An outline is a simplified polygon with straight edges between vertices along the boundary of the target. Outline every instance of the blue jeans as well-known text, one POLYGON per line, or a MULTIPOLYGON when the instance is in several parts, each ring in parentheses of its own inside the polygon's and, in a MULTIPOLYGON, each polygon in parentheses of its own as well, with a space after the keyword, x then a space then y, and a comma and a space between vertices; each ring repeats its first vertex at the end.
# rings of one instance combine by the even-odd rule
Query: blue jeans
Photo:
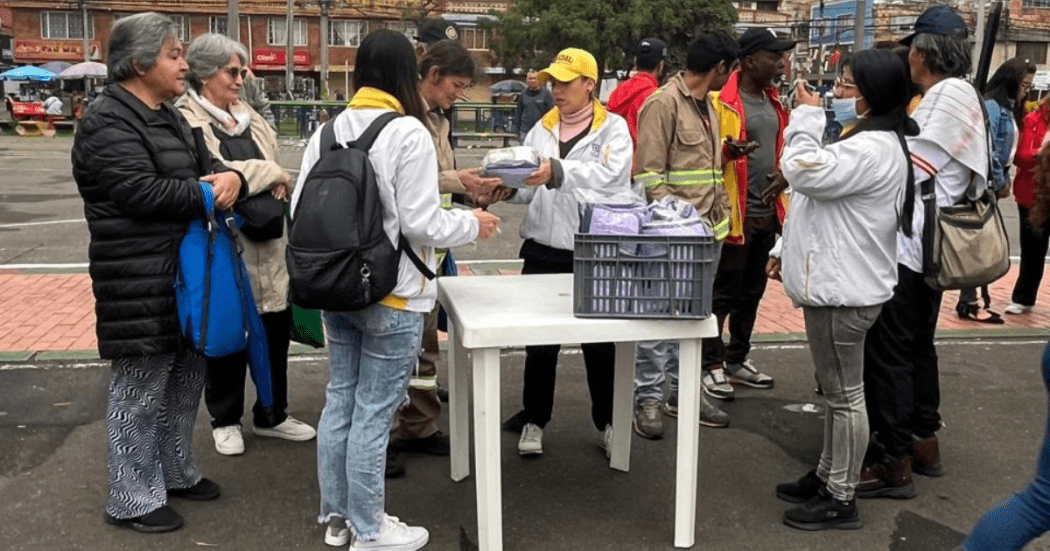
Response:
POLYGON ((321 497, 319 522, 325 523, 333 516, 340 516, 349 520, 355 534, 364 542, 377 539, 385 510, 385 452, 395 409, 405 396, 410 374, 416 363, 422 335, 423 314, 395 309, 376 304, 355 312, 322 312, 330 359, 330 380, 326 390, 326 400, 318 427, 318 474, 321 497))
POLYGON ((643 400, 652 399, 660 401, 665 400, 664 389, 665 378, 669 383, 668 396, 677 396, 679 375, 678 342, 674 341, 644 341, 637 344, 636 361, 635 392, 636 403, 640 405, 643 400))
MULTIPOLYGON (((1050 421, 1048 421, 1043 446, 1038 459, 1034 480, 1026 489, 988 510, 977 522, 968 538, 961 545, 965 551, 1003 551, 1020 550, 1029 542, 1050 529, 1050 517, 1047 513, 1050 509, 1050 421)), ((1045 386, 1050 395, 1050 343, 1042 358, 1042 372, 1045 386)))

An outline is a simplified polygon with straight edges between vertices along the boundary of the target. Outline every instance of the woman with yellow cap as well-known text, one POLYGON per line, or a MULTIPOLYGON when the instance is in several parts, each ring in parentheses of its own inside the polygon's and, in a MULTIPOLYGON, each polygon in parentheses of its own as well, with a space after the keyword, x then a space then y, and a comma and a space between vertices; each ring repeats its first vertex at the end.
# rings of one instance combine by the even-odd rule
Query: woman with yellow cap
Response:
MULTIPOLYGON (((530 204, 519 233, 524 240, 520 253, 524 261, 522 274, 572 273, 574 235, 580 223, 574 190, 589 189, 608 194, 629 191, 633 147, 626 120, 607 111, 593 96, 598 78, 597 64, 592 54, 580 49, 570 48, 561 51, 551 65, 537 75, 542 85, 551 80, 555 106, 526 135, 524 145, 535 148, 544 159, 537 171, 526 180, 527 188, 519 190, 509 201, 530 204)), ((507 428, 522 428, 519 449, 521 456, 542 454, 542 431, 552 416, 559 345, 526 347, 526 353, 522 410, 507 422, 507 428)), ((592 419, 607 454, 612 414, 614 347, 612 342, 582 345, 592 403, 592 419)))

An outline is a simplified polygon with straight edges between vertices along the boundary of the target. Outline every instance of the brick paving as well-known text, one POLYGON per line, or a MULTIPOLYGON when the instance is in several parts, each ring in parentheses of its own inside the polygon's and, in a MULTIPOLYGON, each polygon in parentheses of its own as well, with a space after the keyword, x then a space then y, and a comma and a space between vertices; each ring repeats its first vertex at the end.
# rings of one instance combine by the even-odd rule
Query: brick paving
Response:
MULTIPOLYGON (((97 347, 94 331, 94 303, 89 275, 83 273, 51 274, 25 273, 14 270, 0 270, 0 308, 5 314, 0 321, 0 354, 14 358, 28 357, 35 353, 68 351, 82 354, 97 347)), ((1044 284, 1040 290, 1037 309, 1027 315, 1017 316, 1004 315, 1005 324, 997 326, 958 319, 954 310, 957 295, 948 292, 943 302, 938 326, 941 336, 1042 336, 1050 325, 1050 291, 1044 284)), ((778 282, 771 281, 761 305, 755 331, 755 341, 804 340, 804 325, 800 310, 794 308, 778 282)), ((461 276, 482 275, 503 275, 519 273, 520 262, 460 263, 461 276)), ((1017 268, 1015 264, 1009 274, 990 287, 994 306, 1001 310, 1008 303, 1017 268)))

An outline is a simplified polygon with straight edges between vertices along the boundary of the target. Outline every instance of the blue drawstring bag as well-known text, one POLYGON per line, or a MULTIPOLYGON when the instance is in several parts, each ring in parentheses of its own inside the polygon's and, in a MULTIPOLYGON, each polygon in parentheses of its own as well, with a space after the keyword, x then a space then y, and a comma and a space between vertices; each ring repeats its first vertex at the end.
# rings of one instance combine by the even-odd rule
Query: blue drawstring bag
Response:
POLYGON ((233 217, 215 213, 213 191, 209 183, 199 182, 205 201, 207 216, 191 222, 179 250, 179 260, 175 283, 177 309, 182 332, 189 344, 198 352, 208 358, 217 358, 243 351, 247 352, 249 371, 262 406, 269 409, 273 405, 272 382, 269 355, 265 330, 255 305, 249 277, 240 255, 240 249, 236 238, 237 226, 233 217))
POLYGON ((175 283, 177 309, 183 335, 195 350, 208 358, 219 358, 244 350, 248 343, 248 323, 246 312, 243 272, 244 268, 230 229, 217 221, 211 185, 201 182, 207 213, 205 217, 191 222, 179 250, 179 260, 175 283))

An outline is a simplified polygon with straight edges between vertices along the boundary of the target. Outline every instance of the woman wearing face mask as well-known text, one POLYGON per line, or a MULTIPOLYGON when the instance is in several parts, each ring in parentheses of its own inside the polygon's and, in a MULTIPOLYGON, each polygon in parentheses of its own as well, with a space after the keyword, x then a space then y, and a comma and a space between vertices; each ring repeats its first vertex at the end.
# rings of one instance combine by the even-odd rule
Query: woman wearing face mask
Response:
POLYGON ((782 238, 772 253, 766 273, 782 282, 795 305, 803 308, 812 359, 827 402, 823 449, 818 466, 796 482, 778 485, 777 497, 800 505, 784 512, 784 523, 803 530, 854 529, 862 526, 854 497, 869 436, 863 381, 864 338, 868 327, 876 320, 882 304, 892 296, 897 279, 897 212, 912 170, 903 136, 918 134, 918 127, 906 114, 909 73, 899 58, 887 51, 865 50, 849 60, 834 88, 838 104, 854 123, 838 142, 825 146, 821 142, 826 120, 816 97, 800 87, 798 93, 801 105, 791 113, 781 167, 794 192, 782 238))
MULTIPOLYGON (((546 114, 527 134, 523 145, 533 147, 546 159, 535 173, 526 180, 527 189, 518 190, 511 201, 529 203, 528 212, 519 234, 525 239, 519 255, 524 259, 522 274, 573 273, 574 234, 579 225, 578 206, 573 194, 575 189, 591 189, 607 194, 629 191, 633 145, 625 119, 607 111, 593 96, 598 75, 597 64, 593 56, 584 50, 570 48, 560 52, 553 63, 538 74, 541 84, 553 79, 553 95, 556 107, 546 114)), ((510 428, 522 427, 518 448, 521 455, 542 455, 543 429, 552 416, 557 361, 560 346, 526 346, 526 353, 522 410, 505 424, 510 428)), ((582 344, 592 405, 592 419, 599 432, 599 444, 606 448, 611 433, 614 347, 612 343, 582 344)))
MULTIPOLYGON (((278 213, 283 209, 275 203, 290 198, 293 183, 289 175, 277 162, 277 136, 265 119, 239 98, 247 72, 248 53, 241 44, 223 35, 211 33, 197 37, 187 49, 189 90, 176 104, 192 127, 201 128, 209 151, 229 166, 243 173, 248 184, 248 195, 257 203, 261 200, 273 201, 278 213)), ((272 408, 264 408, 259 400, 252 406, 254 435, 301 441, 312 440, 317 434, 312 427, 287 414, 287 360, 292 318, 288 298, 289 280, 285 262, 286 237, 283 231, 284 220, 279 219, 265 232, 242 226, 243 258, 251 279, 252 292, 265 329, 270 361, 274 403, 272 408)), ((246 451, 240 424, 244 410, 247 353, 239 352, 227 357, 208 359, 205 400, 211 419, 213 440, 217 452, 224 455, 240 455, 246 451)), ((235 210, 243 211, 244 205, 238 205, 235 210)))

